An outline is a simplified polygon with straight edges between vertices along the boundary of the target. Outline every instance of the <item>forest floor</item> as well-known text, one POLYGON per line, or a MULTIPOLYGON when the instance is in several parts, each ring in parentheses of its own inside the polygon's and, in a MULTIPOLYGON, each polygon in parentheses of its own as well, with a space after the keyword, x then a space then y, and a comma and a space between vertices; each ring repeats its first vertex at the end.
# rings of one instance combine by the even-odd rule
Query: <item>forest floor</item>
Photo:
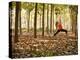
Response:
POLYGON ((14 35, 12 38, 12 57, 14 58, 18 58, 33 57, 39 57, 44 56, 42 57, 50 56, 54 56, 69 55, 74 55, 78 54, 78 39, 73 33, 69 32, 68 32, 67 36, 64 32, 61 32, 55 36, 52 35, 54 34, 47 34, 46 32, 44 37, 43 37, 39 34, 38 33, 37 38, 34 38, 33 34, 32 36, 31 33, 25 33, 21 35, 19 35, 18 40, 18 42, 16 43, 14 43, 14 35))

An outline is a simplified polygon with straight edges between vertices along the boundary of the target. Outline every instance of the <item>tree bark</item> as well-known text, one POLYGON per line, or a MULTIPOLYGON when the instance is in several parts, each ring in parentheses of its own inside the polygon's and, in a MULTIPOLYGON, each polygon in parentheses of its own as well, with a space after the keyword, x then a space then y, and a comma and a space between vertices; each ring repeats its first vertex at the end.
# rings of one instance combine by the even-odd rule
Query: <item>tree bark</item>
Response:
POLYGON ((40 30, 41 28, 41 13, 40 15, 40 30))
POLYGON ((36 36, 37 30, 36 32, 37 24, 37 2, 35 5, 35 11, 34 22, 34 38, 37 38, 37 34, 36 36))
POLYGON ((77 36, 77 29, 78 31, 77 26, 77 19, 78 7, 76 6, 70 6, 71 13, 70 17, 71 15, 71 20, 72 28, 72 32, 76 34, 74 35, 77 36), (77 11, 76 12, 76 10, 77 10, 77 11))
POLYGON ((45 4, 43 4, 43 15, 42 19, 43 17, 42 22, 42 36, 44 36, 44 14, 45 10, 44 7, 45 9, 45 4))
POLYGON ((15 19, 15 35, 14 40, 15 38, 15 43, 18 42, 18 21, 19 13, 18 15, 19 11, 19 3, 21 2, 16 2, 16 8, 15 19))
POLYGON ((29 33, 30 26, 29 28, 30 18, 30 10, 28 13, 28 19, 27 23, 28 31, 29 33))
POLYGON ((52 3, 51 5, 51 12, 50 23, 50 31, 52 34, 52 3))
POLYGON ((53 27, 52 25, 53 29, 53 34, 54 32, 54 4, 52 7, 53 15, 52 13, 53 17, 53 27))
POLYGON ((21 26, 21 2, 19 2, 19 17, 18 22, 19 20, 19 25, 20 35, 22 33, 21 26))
POLYGON ((47 4, 47 32, 48 34, 49 25, 48 27, 49 23, 48 25, 49 21, 48 23, 49 16, 48 14, 49 14, 48 10, 49 12, 49 6, 47 4))

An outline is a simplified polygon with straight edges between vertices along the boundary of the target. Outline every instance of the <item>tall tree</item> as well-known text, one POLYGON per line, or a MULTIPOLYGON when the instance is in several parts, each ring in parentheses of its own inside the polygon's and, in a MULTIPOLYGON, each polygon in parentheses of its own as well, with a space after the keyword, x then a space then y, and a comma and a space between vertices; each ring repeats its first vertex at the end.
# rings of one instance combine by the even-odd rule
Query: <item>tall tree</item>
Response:
POLYGON ((38 13, 40 16, 40 30, 41 28, 41 13, 39 11, 38 13))
POLYGON ((53 27, 52 25, 53 29, 53 34, 54 32, 54 5, 52 5, 52 9, 53 13, 52 12, 53 17, 52 15, 53 19, 53 25, 52 23, 53 27))
POLYGON ((40 4, 39 2, 38 7, 38 13, 40 16, 40 29, 42 32, 42 20, 43 8, 43 4, 40 4))
POLYGON ((41 28, 41 13, 40 15, 40 30, 41 28))
POLYGON ((30 17, 30 11, 28 11, 29 13, 28 14, 28 18, 27 22, 28 32, 29 32, 30 27, 29 29, 30 17))
POLYGON ((77 22, 78 10, 78 6, 76 6, 75 9, 75 34, 78 38, 78 26, 77 22))
POLYGON ((44 16, 45 8, 45 4, 43 2, 43 15, 42 19, 43 17, 42 22, 42 36, 44 36, 44 16))
POLYGON ((48 25, 49 21, 48 23, 49 16, 48 13, 49 15, 49 5, 47 3, 47 32, 48 34, 49 25, 48 27, 49 23, 48 25))
POLYGON ((51 15, 50 20, 50 32, 52 32, 52 3, 51 5, 51 13, 50 17, 51 15))
POLYGON ((28 33, 30 29, 30 26, 28 25, 32 25, 30 23, 30 13, 34 8, 34 4, 30 3, 26 5, 29 5, 27 6, 28 12, 28 22, 27 20, 28 24, 27 22, 28 26, 27 24, 28 28, 28 33))
POLYGON ((31 31, 32 29, 32 14, 31 16, 31 31))
POLYGON ((71 19, 72 24, 71 22, 72 25, 72 32, 76 34, 74 35, 77 35, 77 20, 78 8, 77 6, 70 6, 70 11, 71 15, 70 13, 71 19))
POLYGON ((18 12, 19 14, 19 9, 20 7, 19 6, 20 2, 16 2, 16 8, 15 19, 15 35, 14 39, 15 37, 15 42, 18 42, 18 19, 19 15, 18 12))
POLYGON ((35 11, 34 22, 34 38, 37 38, 37 34, 36 36, 37 30, 36 32, 37 24, 37 2, 35 5, 35 11))
POLYGON ((18 18, 19 29, 20 35, 22 33, 21 28, 21 2, 19 2, 19 8, 18 6, 19 10, 19 11, 18 15, 19 13, 18 18))
POLYGON ((22 8, 24 8, 27 12, 26 16, 27 14, 27 29, 28 27, 27 31, 29 32, 30 26, 29 27, 30 23, 30 13, 34 8, 34 4, 32 3, 23 2, 22 4, 22 8))

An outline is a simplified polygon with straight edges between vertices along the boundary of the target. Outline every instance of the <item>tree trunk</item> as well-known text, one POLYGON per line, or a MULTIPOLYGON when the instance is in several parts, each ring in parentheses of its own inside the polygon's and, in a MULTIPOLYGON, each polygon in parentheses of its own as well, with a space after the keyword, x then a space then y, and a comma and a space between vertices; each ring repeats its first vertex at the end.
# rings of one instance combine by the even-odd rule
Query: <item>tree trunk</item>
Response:
POLYGON ((71 23, 72 27, 71 31, 73 32, 73 17, 71 13, 72 13, 72 8, 70 6, 70 11, 71 23))
POLYGON ((31 16, 31 27, 30 28, 32 32, 32 14, 31 16))
POLYGON ((71 12, 71 16, 70 14, 71 18, 72 30, 73 34, 74 32, 76 37, 77 35, 77 18, 78 8, 75 6, 71 7, 73 6, 70 7, 71 12), (76 10, 77 10, 77 11, 76 12, 76 10))
POLYGON ((78 25, 77 27, 77 22, 78 10, 78 6, 75 6, 75 37, 76 35, 78 39, 78 27, 77 29, 78 25))
POLYGON ((76 17, 72 16, 75 14, 73 14, 74 12, 71 8, 71 14, 72 12, 71 16, 72 22, 72 31, 74 34, 74 27, 75 29, 74 24, 75 26, 74 21, 75 21, 74 18, 76 17))
POLYGON ((19 24, 19 29, 20 31, 19 30, 20 34, 22 33, 21 28, 21 2, 19 2, 19 20, 18 18, 19 24))
POLYGON ((48 23, 49 16, 48 13, 49 15, 49 5, 47 5, 47 32, 48 34, 49 25, 48 27, 49 23, 48 25, 49 21, 48 23))
POLYGON ((50 23, 50 31, 52 34, 52 3, 51 5, 51 12, 50 23))
POLYGON ((20 2, 16 2, 16 8, 15 19, 15 38, 14 36, 15 40, 15 43, 18 42, 18 21, 19 13, 18 15, 19 11, 19 6, 20 2))
MULTIPOLYGON (((78 38, 78 28, 77 19, 78 13, 76 13, 76 24, 75 22, 76 26, 75 30, 75 34, 78 38)), ((77 8, 78 8, 78 7, 77 6, 77 8)))
POLYGON ((53 29, 53 34, 54 32, 54 4, 52 7, 53 15, 52 13, 53 17, 53 27, 52 25, 53 29))
POLYGON ((41 28, 41 13, 40 15, 40 30, 41 28))
POLYGON ((42 22, 42 36, 44 36, 44 14, 45 10, 44 7, 45 9, 45 4, 43 4, 43 15, 42 19, 43 17, 42 22))
POLYGON ((35 5, 35 11, 34 22, 34 38, 37 38, 36 32, 37 34, 36 30, 37 26, 37 2, 35 5))
POLYGON ((30 28, 30 26, 29 28, 30 18, 30 11, 28 11, 28 19, 27 23, 28 33, 30 28))

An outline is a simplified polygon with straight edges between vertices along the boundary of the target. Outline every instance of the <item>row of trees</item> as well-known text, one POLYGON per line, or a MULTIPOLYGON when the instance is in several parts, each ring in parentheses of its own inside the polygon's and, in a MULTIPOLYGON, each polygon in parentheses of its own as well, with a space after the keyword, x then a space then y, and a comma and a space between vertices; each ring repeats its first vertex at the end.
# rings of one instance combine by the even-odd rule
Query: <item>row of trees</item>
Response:
MULTIPOLYGON (((36 33, 38 32, 36 30, 37 30, 37 14, 40 14, 40 16, 42 16, 42 36, 44 36, 44 14, 45 14, 45 4, 38 4, 37 2, 36 4, 32 4, 32 3, 22 3, 22 6, 21 6, 21 2, 16 2, 16 3, 15 2, 11 2, 11 4, 10 4, 10 8, 12 10, 14 6, 16 8, 16 12, 15 12, 15 40, 17 42, 18 40, 17 39, 18 39, 18 27, 19 27, 19 32, 21 34, 22 32, 21 32, 21 9, 23 7, 25 9, 28 10, 28 15, 29 17, 28 17, 27 23, 28 23, 27 27, 28 27, 28 32, 29 32, 29 20, 30 20, 30 12, 31 12, 31 10, 33 10, 33 8, 35 8, 35 14, 34 14, 34 38, 36 38, 37 36, 36 33), (40 13, 39 10, 43 13, 40 13), (40 6, 38 7, 38 5, 40 6), (38 9, 40 9, 38 10, 38 9)), ((51 6, 50 32, 52 32, 52 5, 51 6)), ((47 8, 48 10, 47 10, 47 33, 49 28, 48 28, 48 14, 50 13, 48 11, 50 10, 48 8, 49 8, 49 5, 47 5, 47 8)), ((13 23, 11 22, 11 23, 13 23)), ((11 20, 10 20, 11 21, 11 20)), ((41 23, 41 22, 40 23, 41 23)), ((40 25, 41 25, 41 24, 40 25)))
MULTIPOLYGON (((44 28, 45 24, 45 18, 44 19, 45 14, 45 10, 47 10, 47 17, 46 18, 47 18, 46 22, 47 20, 47 26, 46 29, 48 34, 48 32, 52 33, 54 29, 54 13, 55 15, 56 13, 56 17, 57 19, 57 15, 61 13, 61 12, 58 8, 54 9, 54 5, 53 4, 49 4, 39 3, 41 4, 37 3, 33 3, 19 2, 10 2, 10 9, 12 10, 14 6, 16 8, 15 13, 15 42, 19 41, 18 40, 18 31, 19 29, 19 34, 22 34, 21 23, 21 9, 23 8, 29 12, 25 15, 28 15, 27 20, 28 18, 27 22, 27 26, 25 26, 29 29, 27 30, 29 33, 30 29, 29 31, 30 27, 29 28, 30 23, 30 12, 34 9, 35 10, 34 15, 34 38, 38 37, 37 36, 37 20, 38 22, 37 17, 38 13, 40 16, 40 27, 43 29, 42 30, 42 35, 44 38, 44 33, 45 31, 44 30, 45 26, 44 28), (50 24, 49 21, 49 14, 50 16, 50 24), (50 26, 50 30, 49 32, 49 28, 50 26), (42 22, 42 28, 41 25, 41 24, 42 22), (54 12, 55 9, 55 13, 54 12), (42 20, 41 18, 42 16, 42 20)), ((72 14, 70 14, 72 22, 72 28, 72 32, 74 30, 76 33, 77 29, 76 31, 77 21, 77 7, 75 6, 70 6, 70 10, 71 12, 70 13, 72 14), (74 26, 75 24, 75 27, 73 27, 74 26), (73 13, 74 11, 74 15, 73 13)), ((11 21, 11 16, 10 19, 11 21)), ((63 7, 65 7, 64 5, 63 7)))

